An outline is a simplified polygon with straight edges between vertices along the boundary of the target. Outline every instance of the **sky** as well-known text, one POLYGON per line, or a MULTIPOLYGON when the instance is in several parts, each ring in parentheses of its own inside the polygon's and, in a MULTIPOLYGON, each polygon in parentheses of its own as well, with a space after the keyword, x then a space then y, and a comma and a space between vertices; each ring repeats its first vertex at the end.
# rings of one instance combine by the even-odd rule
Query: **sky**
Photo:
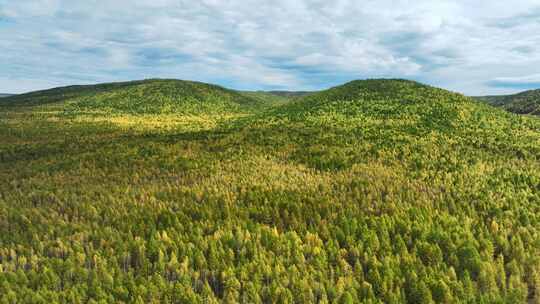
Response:
POLYGON ((171 78, 203 81, 241 90, 314 90, 323 89, 356 79, 377 78, 406 78, 470 95, 505 94, 540 87, 540 0, 495 1, 491 0, 409 0, 272 0, 0 0, 0 92, 19 93, 58 86, 153 78, 171 78))

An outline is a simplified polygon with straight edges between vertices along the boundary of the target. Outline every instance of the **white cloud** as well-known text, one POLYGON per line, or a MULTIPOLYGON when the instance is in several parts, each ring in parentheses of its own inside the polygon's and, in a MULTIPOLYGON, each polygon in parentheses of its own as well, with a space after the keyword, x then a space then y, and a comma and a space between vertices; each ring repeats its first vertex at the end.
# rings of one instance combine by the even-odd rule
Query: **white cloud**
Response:
POLYGON ((498 77, 493 79, 492 82, 496 83, 500 83, 502 85, 523 85, 532 84, 536 85, 540 84, 540 74, 535 74, 531 75, 522 76, 510 77, 498 77))
POLYGON ((37 0, 31 1, 25 0, 13 1, 5 0, 0 2, 0 16, 11 17, 9 18, 26 17, 48 17, 52 16, 59 10, 60 6, 60 0, 37 0))
POLYGON ((27 79, 19 83, 28 84, 37 78, 40 85, 121 80, 149 77, 170 77, 218 82, 223 85, 241 88, 285 88, 294 89, 321 88, 350 79, 366 77, 407 77, 471 94, 518 90, 505 87, 494 88, 494 79, 540 74, 540 4, 535 0, 517 0, 509 2, 451 0, 429 1, 388 0, 372 1, 277 0, 272 2, 259 0, 200 1, 182 0, 130 1, 0 0, 0 91, 14 92, 35 89, 36 85, 15 85, 6 79, 27 79))

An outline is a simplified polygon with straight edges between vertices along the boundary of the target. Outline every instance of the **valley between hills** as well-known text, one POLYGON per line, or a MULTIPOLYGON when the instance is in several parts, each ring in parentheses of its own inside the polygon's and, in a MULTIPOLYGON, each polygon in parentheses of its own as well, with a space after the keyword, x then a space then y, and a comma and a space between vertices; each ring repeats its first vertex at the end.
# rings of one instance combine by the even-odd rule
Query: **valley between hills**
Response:
POLYGON ((409 80, 393 79, 359 80, 318 92, 240 92, 205 83, 165 79, 58 88, 1 98, 0 104, 0 303, 540 303, 540 118, 512 113, 538 114, 538 104, 528 97, 472 98, 409 80))

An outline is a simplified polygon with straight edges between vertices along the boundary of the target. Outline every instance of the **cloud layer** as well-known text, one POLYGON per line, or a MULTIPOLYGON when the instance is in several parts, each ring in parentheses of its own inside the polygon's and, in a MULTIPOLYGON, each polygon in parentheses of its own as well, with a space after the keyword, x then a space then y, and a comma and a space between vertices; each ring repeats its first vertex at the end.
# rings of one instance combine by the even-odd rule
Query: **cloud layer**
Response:
POLYGON ((25 0, 0 0, 0 91, 20 92, 62 85, 161 77, 199 80, 241 89, 320 89, 358 78, 391 77, 409 78, 469 94, 496 94, 540 86, 540 5, 537 0, 493 1, 368 0, 364 1, 282 0, 271 1, 253 0, 119 0, 111 1, 25 0))

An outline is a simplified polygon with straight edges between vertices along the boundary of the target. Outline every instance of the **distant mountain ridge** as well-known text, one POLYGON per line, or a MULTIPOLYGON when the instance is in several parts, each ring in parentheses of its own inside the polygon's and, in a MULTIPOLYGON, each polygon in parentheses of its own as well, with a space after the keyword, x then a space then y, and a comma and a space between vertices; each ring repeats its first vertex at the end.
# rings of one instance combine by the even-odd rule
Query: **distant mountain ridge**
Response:
POLYGON ((500 107, 514 113, 521 114, 540 115, 540 88, 535 90, 530 90, 522 92, 517 94, 507 95, 481 96, 472 97, 480 101, 482 101, 494 106, 500 107))
POLYGON ((290 97, 301 97, 317 93, 317 91, 282 91, 276 90, 278 91, 267 91, 267 93, 272 94, 277 96, 290 97))
POLYGON ((0 94, 0 98, 5 97, 13 96, 15 94, 1 93, 0 94))
POLYGON ((312 91, 314 92, 306 91, 238 91, 243 95, 248 97, 259 101, 266 104, 273 105, 286 103, 303 97, 308 96, 318 92, 312 91))

